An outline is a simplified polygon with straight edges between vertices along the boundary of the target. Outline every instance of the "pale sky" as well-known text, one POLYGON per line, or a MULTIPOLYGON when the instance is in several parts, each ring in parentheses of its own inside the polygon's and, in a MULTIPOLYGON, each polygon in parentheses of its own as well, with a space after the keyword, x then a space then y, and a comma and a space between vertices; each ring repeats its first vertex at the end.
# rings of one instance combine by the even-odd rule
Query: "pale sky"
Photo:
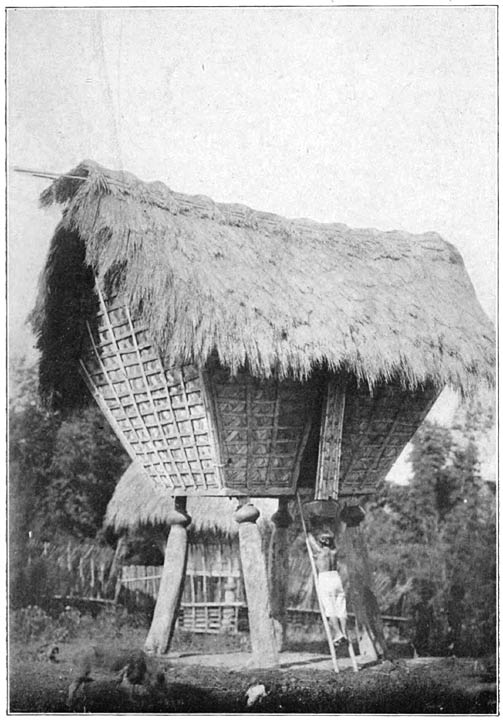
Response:
POLYGON ((22 323, 34 302, 36 282, 60 211, 39 211, 37 198, 48 182, 11 172, 13 165, 65 173, 86 157, 113 168, 129 170, 145 180, 163 180, 173 189, 286 215, 387 230, 436 231, 460 249, 484 310, 495 319, 497 212, 496 161, 496 7, 461 7, 186 8, 44 9, 12 9, 8 11, 8 89, 9 307, 11 353, 19 354, 31 348, 31 337, 22 323))

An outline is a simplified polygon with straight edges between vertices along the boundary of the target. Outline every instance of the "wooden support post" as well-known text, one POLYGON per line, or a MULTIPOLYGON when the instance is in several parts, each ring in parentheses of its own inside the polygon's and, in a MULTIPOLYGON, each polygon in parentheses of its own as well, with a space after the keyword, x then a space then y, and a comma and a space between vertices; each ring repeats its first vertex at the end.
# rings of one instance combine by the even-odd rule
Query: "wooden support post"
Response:
POLYGON ((145 652, 159 655, 167 652, 173 634, 184 585, 187 557, 187 527, 190 523, 191 519, 186 510, 186 497, 175 497, 175 509, 168 514, 167 521, 170 526, 170 530, 166 546, 163 571, 151 626, 145 644, 145 652))
POLYGON ((278 502, 278 510, 272 515, 271 519, 274 524, 271 537, 269 551, 269 580, 271 607, 272 615, 275 621, 277 633, 277 642, 279 650, 283 649, 286 643, 289 564, 288 543, 288 528, 291 523, 292 519, 288 511, 288 497, 279 497, 278 502))
POLYGON ((365 626, 359 624, 357 619, 355 617, 355 631, 357 639, 360 657, 368 662, 375 662, 379 658, 375 647, 365 626))
MULTIPOLYGON (((348 579, 351 608, 355 615, 358 639, 360 647, 360 653, 365 655, 370 661, 386 655, 386 646, 381 615, 373 590, 373 584, 363 532, 359 526, 359 521, 357 516, 354 521, 343 527, 339 537, 339 541, 348 579)), ((357 506, 344 507, 341 517, 344 522, 344 516, 357 515, 357 506), (352 508, 356 513, 349 513, 352 508)))
POLYGON ((273 619, 271 613, 268 588, 266 565, 261 538, 256 522, 260 514, 257 508, 243 498, 240 502, 240 506, 234 515, 234 519, 239 523, 239 535, 240 553, 246 594, 252 651, 252 664, 256 667, 265 668, 279 666, 279 661, 273 619))

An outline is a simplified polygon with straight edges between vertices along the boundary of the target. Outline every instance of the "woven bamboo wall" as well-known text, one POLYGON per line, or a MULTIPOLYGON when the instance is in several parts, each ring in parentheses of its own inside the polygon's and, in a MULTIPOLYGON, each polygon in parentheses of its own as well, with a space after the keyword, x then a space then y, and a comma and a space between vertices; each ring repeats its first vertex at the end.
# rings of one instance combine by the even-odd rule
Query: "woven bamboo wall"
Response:
POLYGON ((93 395, 132 459, 139 461, 148 475, 165 486, 175 494, 276 496, 295 492, 301 458, 311 420, 312 384, 289 381, 260 381, 243 371, 233 377, 214 360, 202 372, 190 365, 166 369, 149 341, 146 328, 132 318, 126 305, 116 299, 107 303, 101 295, 96 329, 89 328, 81 360, 83 375, 93 395))
POLYGON ((339 496, 367 494, 374 492, 379 481, 384 479, 405 446, 417 429, 431 407, 438 394, 433 388, 418 389, 414 391, 405 390, 395 383, 384 383, 375 388, 372 395, 366 385, 357 386, 356 381, 352 380, 347 384, 345 404, 340 471, 339 496))
POLYGON ((227 542, 189 545, 186 577, 183 598, 185 602, 197 603, 202 602, 224 602, 228 587, 232 587, 232 593, 235 601, 244 601, 244 592, 238 546, 237 540, 227 542))
MULTIPOLYGON (((318 459, 318 450, 311 445, 319 433, 310 433, 311 426, 320 427, 319 378, 303 382, 288 380, 259 380, 243 370, 233 376, 214 359, 201 371, 190 365, 166 369, 149 341, 147 329, 132 319, 127 307, 116 299, 106 303, 101 295, 96 329, 89 328, 81 362, 84 376, 96 400, 132 458, 140 461, 146 473, 169 489, 173 494, 275 496, 295 494, 305 447, 313 462, 302 464, 311 474, 318 459)), ((369 494, 387 473, 423 419, 438 394, 432 389, 405 390, 395 383, 381 383, 371 394, 367 386, 349 378, 338 424, 342 430, 328 435, 327 453, 319 467, 325 469, 319 485, 319 498, 334 496, 333 466, 339 465, 338 496, 369 494)), ((300 478, 300 486, 315 487, 315 476, 300 478)), ((330 430, 333 420, 323 427, 330 430)))
POLYGON ((90 329, 82 359, 84 377, 100 407, 131 457, 140 461, 147 474, 176 492, 187 494, 218 494, 222 487, 222 479, 216 456, 216 446, 203 395, 203 383, 200 373, 191 365, 165 370, 160 359, 149 341, 146 329, 131 318, 128 307, 117 301, 106 305, 100 295, 100 309, 96 331, 90 329))
POLYGON ((310 426, 312 413, 313 382, 259 380, 242 371, 232 378, 227 369, 215 367, 208 372, 210 393, 214 401, 221 456, 226 487, 230 490, 245 490, 250 495, 291 495, 295 490, 299 473, 300 463, 310 426))

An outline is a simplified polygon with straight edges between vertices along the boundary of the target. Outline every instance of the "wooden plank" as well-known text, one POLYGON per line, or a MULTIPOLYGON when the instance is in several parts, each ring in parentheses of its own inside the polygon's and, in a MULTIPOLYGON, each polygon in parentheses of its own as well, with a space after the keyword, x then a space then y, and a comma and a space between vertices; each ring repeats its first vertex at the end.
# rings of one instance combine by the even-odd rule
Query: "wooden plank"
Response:
POLYGON ((278 424, 280 412, 280 402, 279 383, 277 382, 275 386, 274 409, 271 438, 269 449, 268 458, 265 481, 265 488, 270 487, 270 479, 272 466, 272 462, 275 456, 275 451, 278 432, 278 424))
POLYGON ((58 594, 52 596, 54 599, 63 600, 93 602, 103 604, 114 604, 115 601, 111 599, 97 598, 93 597, 81 596, 70 596, 58 594))
POLYGON ((95 562, 93 557, 91 557, 90 560, 90 580, 91 594, 93 594, 95 589, 96 584, 95 567, 95 562))
POLYGON ((345 382, 339 378, 329 379, 323 404, 318 465, 314 499, 338 499, 340 479, 340 466, 345 403, 345 382))
POLYGON ((209 569, 203 570, 202 568, 197 570, 192 570, 187 572, 187 577, 202 578, 225 578, 232 577, 236 578, 240 576, 240 573, 236 571, 230 572, 222 571, 220 572, 209 569))
POLYGON ((222 440, 223 435, 222 432, 221 422, 216 402, 210 374, 205 370, 200 371, 201 394, 203 403, 205 407, 207 415, 207 421, 208 435, 214 455, 214 470, 218 485, 222 489, 225 485, 225 480, 224 465, 222 455, 224 446, 222 440))
POLYGON ((235 608, 242 607, 246 607, 246 602, 242 601, 236 601, 230 602, 183 602, 182 605, 185 608, 194 608, 217 607, 231 607, 235 608))
POLYGON ((194 602, 196 601, 196 594, 195 579, 193 574, 191 574, 190 577, 190 588, 191 592, 190 593, 191 597, 191 601, 194 602))
POLYGON ((205 609, 205 616, 204 620, 207 628, 209 625, 209 614, 208 607, 207 603, 209 598, 208 595, 208 587, 206 569, 206 549, 203 545, 202 552, 202 562, 203 570, 205 573, 203 576, 203 597, 205 604, 206 602, 205 609))
MULTIPOLYGON (((149 580, 158 579, 162 579, 162 574, 158 574, 154 575, 149 575, 130 577, 123 577, 121 582, 126 583, 134 582, 136 583, 143 582, 147 583, 149 580)), ((131 566, 135 568, 134 569, 135 575, 137 571, 137 566, 131 566)))
POLYGON ((202 576, 203 598, 204 602, 207 602, 209 600, 208 593, 208 587, 207 578, 209 573, 206 566, 206 550, 203 545, 201 556, 202 564, 202 570, 201 574, 202 576))
POLYGON ((290 496, 296 492, 300 469, 301 464, 305 448, 307 444, 311 430, 312 422, 312 412, 310 412, 306 420, 300 444, 297 449, 297 453, 294 464, 291 488, 278 490, 277 495, 286 494, 290 496))

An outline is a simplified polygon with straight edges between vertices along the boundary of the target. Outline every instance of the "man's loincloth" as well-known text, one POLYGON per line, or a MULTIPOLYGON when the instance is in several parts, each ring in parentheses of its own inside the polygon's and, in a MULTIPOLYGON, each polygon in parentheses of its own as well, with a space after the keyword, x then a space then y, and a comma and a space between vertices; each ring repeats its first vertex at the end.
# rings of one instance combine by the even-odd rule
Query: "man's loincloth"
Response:
POLYGON ((326 571, 318 573, 318 581, 319 591, 321 603, 327 617, 346 618, 347 615, 345 594, 340 576, 337 571, 326 571))

